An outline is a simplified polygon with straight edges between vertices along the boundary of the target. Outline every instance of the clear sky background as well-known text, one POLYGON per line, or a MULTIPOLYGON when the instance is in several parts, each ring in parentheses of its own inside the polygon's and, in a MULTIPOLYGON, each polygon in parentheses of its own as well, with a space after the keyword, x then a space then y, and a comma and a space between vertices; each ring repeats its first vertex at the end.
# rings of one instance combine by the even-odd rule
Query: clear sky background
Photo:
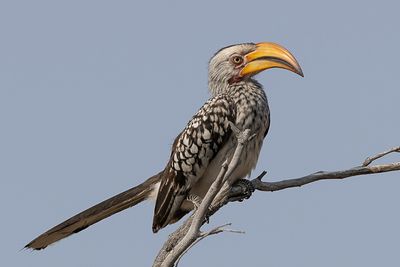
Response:
MULTIPOLYGON (((271 107, 272 123, 255 174, 267 169, 269 181, 297 177, 321 170, 338 170, 358 165, 368 156, 400 144, 399 106, 400 92, 400 26, 399 5, 393 1, 185 1, 0 1, 0 217, 0 266, 149 266, 168 235, 176 226, 168 227, 155 236, 151 231, 153 203, 146 203, 118 214, 40 252, 19 251, 25 244, 47 229, 94 204, 141 182, 164 167, 174 138, 209 96, 207 88, 207 66, 209 58, 221 47, 235 43, 269 41, 278 42, 293 52, 303 68, 305 79, 285 70, 271 70, 258 75, 258 79, 265 87, 271 107)), ((298 188, 272 193, 257 192, 249 201, 228 206, 211 219, 211 226, 232 222, 232 228, 246 231, 245 235, 226 233, 208 238, 192 249, 181 262, 181 266, 325 266, 400 266, 400 213, 400 172, 351 178, 343 181, 325 181, 298 188)), ((379 162, 399 160, 399 155, 393 155, 379 162)))

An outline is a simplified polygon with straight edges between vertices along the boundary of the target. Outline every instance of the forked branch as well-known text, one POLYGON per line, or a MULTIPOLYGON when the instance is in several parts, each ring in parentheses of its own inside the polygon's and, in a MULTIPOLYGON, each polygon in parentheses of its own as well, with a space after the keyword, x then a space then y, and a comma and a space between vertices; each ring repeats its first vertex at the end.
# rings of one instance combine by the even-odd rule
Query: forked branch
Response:
MULTIPOLYGON (((232 161, 224 163, 218 176, 212 185, 201 203, 200 207, 191 215, 184 222, 175 232, 171 234, 160 251, 155 260, 153 266, 163 266, 167 267, 176 266, 183 255, 191 248, 205 237, 223 232, 243 232, 225 229, 228 224, 215 228, 207 232, 200 232, 201 226, 206 222, 205 218, 214 214, 223 206, 232 201, 243 200, 248 193, 243 186, 232 186, 228 196, 216 203, 215 198, 220 191, 224 183, 229 177, 238 162, 241 152, 247 141, 252 138, 248 130, 240 132, 236 127, 232 127, 238 138, 238 143, 232 161)), ((274 182, 263 182, 262 179, 266 174, 265 170, 256 178, 250 181, 255 190, 272 192, 294 187, 299 187, 314 182, 322 180, 343 179, 355 176, 395 171, 400 170, 400 162, 376 165, 369 165, 376 160, 394 152, 400 152, 400 147, 395 147, 391 149, 367 158, 361 166, 354 167, 349 169, 329 172, 325 171, 321 171, 302 177, 274 182)))

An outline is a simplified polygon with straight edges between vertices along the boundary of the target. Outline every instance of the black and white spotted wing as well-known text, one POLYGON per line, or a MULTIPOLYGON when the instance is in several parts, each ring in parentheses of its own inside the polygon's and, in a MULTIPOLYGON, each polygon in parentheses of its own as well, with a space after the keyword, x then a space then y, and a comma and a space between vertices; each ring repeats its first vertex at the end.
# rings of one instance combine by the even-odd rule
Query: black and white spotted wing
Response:
POLYGON ((178 211, 183 201, 192 187, 202 176, 206 170, 210 162, 231 135, 231 130, 229 125, 229 121, 234 122, 236 113, 234 104, 228 95, 221 94, 207 101, 192 119, 191 119, 186 127, 176 139, 173 145, 170 159, 166 167, 162 176, 155 207, 153 222, 153 231, 156 232, 174 220, 175 213, 178 211))

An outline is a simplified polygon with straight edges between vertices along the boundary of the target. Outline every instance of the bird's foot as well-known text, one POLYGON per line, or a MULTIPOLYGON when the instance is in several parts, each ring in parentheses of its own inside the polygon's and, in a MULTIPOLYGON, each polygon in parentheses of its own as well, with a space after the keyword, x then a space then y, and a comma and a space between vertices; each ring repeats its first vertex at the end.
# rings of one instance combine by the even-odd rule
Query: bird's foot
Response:
POLYGON ((202 201, 202 198, 194 194, 189 194, 186 198, 186 200, 190 201, 194 205, 194 209, 196 212, 198 208, 199 208, 202 201))
MULTIPOLYGON (((198 196, 193 194, 190 194, 185 198, 189 201, 193 203, 195 212, 197 211, 200 206, 201 203, 203 199, 202 198, 198 196)), ((209 219, 212 213, 212 208, 210 207, 205 215, 205 221, 208 225, 209 222, 209 219)))
POLYGON ((230 197, 229 195, 228 201, 232 202, 233 201, 237 201, 241 202, 245 199, 246 199, 250 198, 252 194, 255 190, 255 188, 251 181, 246 179, 240 179, 234 183, 232 187, 238 187, 241 189, 239 190, 235 190, 235 192, 232 192, 233 190, 231 192, 230 197))

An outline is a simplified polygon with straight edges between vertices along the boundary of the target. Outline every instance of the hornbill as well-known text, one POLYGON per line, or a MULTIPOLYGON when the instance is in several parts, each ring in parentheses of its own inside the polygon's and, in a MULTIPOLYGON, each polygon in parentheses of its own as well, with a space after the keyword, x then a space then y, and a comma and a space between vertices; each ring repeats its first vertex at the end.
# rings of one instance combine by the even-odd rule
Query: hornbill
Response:
POLYGON ((231 122, 240 129, 249 129, 254 136, 246 145, 241 155, 240 162, 226 183, 229 187, 235 182, 246 177, 256 165, 263 141, 268 131, 270 123, 270 113, 266 95, 261 85, 252 77, 261 71, 272 68, 282 68, 303 76, 301 68, 292 54, 286 48, 274 43, 264 42, 260 43, 246 43, 228 46, 218 51, 211 59, 209 63, 208 85, 212 96, 199 110, 188 123, 182 132, 175 139, 170 157, 165 169, 151 177, 139 185, 106 200, 76 215, 45 232, 24 247, 40 250, 55 242, 80 231, 101 220, 150 198, 156 198, 152 230, 156 232, 167 225, 175 222, 194 209, 193 202, 189 200, 189 196, 196 196, 200 199, 204 197, 212 183, 216 178, 225 160, 231 158, 237 143, 236 137, 231 128, 231 122))

